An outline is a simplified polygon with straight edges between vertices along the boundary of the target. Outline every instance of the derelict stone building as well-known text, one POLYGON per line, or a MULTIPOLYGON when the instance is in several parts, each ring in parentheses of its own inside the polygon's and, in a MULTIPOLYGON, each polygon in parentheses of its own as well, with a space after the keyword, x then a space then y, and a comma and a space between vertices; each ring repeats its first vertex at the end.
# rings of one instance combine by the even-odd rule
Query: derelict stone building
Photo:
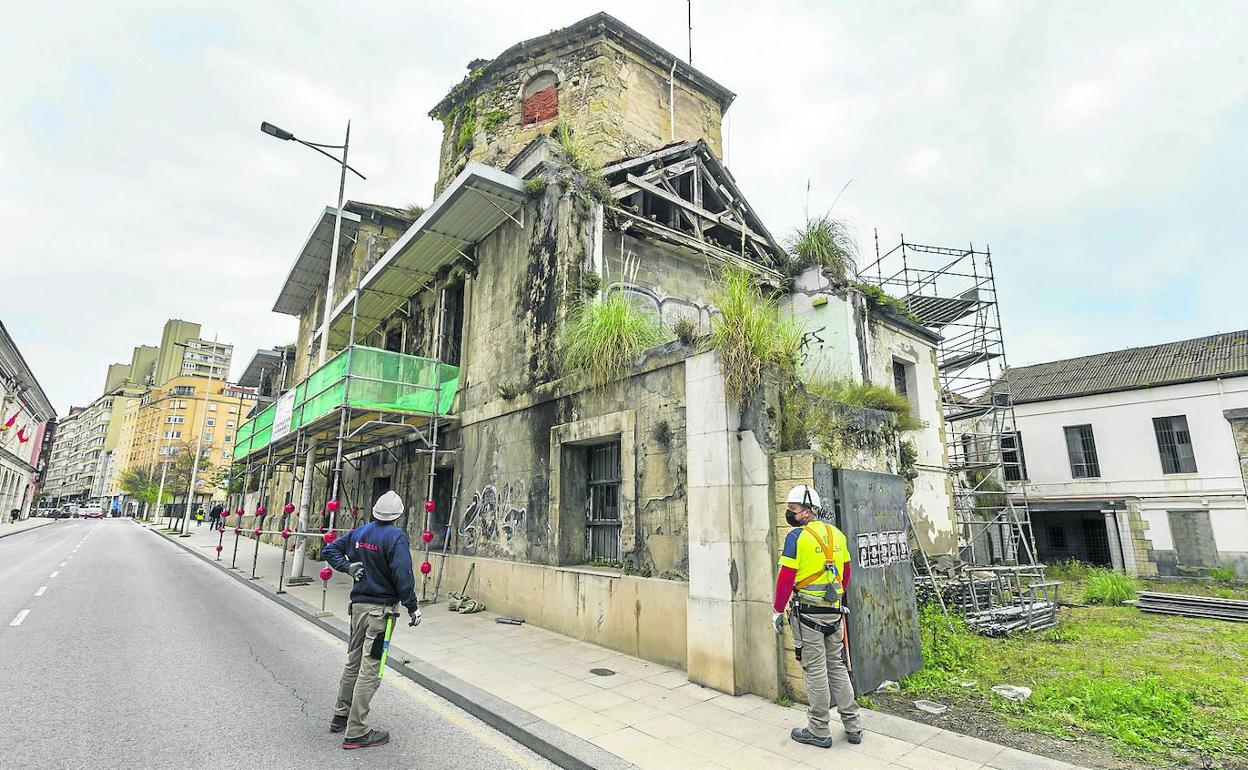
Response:
MULTIPOLYGON (((500 613, 687 670, 692 680, 726 691, 778 695, 783 675, 770 617, 778 532, 776 500, 813 460, 811 451, 780 452, 775 383, 740 403, 727 398, 719 357, 698 343, 673 340, 646 351, 624 376, 603 383, 560 366, 560 336, 578 305, 618 292, 670 327, 682 318, 705 333, 715 313, 713 291, 725 266, 745 267, 767 288, 785 286, 784 253, 719 159, 721 120, 734 94, 607 14, 598 14, 564 29, 518 44, 491 61, 479 61, 430 114, 444 123, 436 198, 425 212, 349 203, 328 325, 321 329, 333 209, 325 211, 308 238, 273 309, 300 317, 295 388, 239 431, 236 460, 249 468, 248 511, 292 498, 315 523, 328 524, 327 500, 341 500, 334 526, 364 522, 372 499, 395 488, 409 505, 402 523, 431 570, 423 589, 431 597, 437 577, 457 590, 473 567, 469 592, 500 613), (329 359, 314 361, 321 334, 328 334, 329 359)), ((922 328, 873 309, 855 292, 814 280, 799 287, 801 318, 818 322, 822 313, 840 312, 837 328, 854 340, 819 337, 819 354, 859 380, 895 376, 893 344, 909 362, 915 407, 934 439, 919 448, 934 467, 942 464, 932 338, 922 328)), ((923 547, 940 549, 952 527, 944 482, 922 486, 931 536, 923 547)), ((898 473, 895 452, 871 463, 871 470, 898 473)))

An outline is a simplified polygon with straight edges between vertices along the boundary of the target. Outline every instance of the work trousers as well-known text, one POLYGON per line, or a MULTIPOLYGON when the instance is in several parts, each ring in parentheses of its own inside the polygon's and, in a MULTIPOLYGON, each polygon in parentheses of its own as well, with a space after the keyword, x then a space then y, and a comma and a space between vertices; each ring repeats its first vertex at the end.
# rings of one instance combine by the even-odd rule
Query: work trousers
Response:
POLYGON ((348 644, 347 660, 342 676, 334 715, 348 717, 345 738, 357 738, 366 735, 370 730, 367 721, 371 700, 380 685, 380 660, 369 657, 369 652, 376 637, 385 633, 385 614, 396 612, 395 605, 388 606, 355 602, 350 605, 351 623, 351 632, 348 644))
MULTIPOLYGON (((847 668, 844 649, 843 624, 839 622, 821 625, 822 631, 798 622, 795 614, 790 613, 790 624, 796 638, 800 636, 802 644, 801 664, 808 702, 809 731, 818 738, 830 737, 830 706, 835 703, 846 733, 860 732, 858 708, 847 668), (825 635, 824 630, 831 631, 825 635)), ((804 616, 810 621, 814 616, 804 616)))

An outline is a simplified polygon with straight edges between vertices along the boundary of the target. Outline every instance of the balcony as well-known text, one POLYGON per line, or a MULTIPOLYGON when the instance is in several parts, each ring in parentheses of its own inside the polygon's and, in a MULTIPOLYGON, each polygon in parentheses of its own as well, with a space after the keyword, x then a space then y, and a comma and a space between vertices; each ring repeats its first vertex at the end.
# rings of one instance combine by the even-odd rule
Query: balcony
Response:
POLYGON ((361 449, 415 433, 428 425, 435 413, 442 418, 450 414, 459 385, 459 369, 430 359, 357 345, 341 351, 277 401, 237 428, 233 453, 235 462, 269 459, 273 462, 291 461, 299 453, 295 438, 302 434, 302 446, 318 445, 318 457, 333 455, 345 415, 344 452, 361 449))

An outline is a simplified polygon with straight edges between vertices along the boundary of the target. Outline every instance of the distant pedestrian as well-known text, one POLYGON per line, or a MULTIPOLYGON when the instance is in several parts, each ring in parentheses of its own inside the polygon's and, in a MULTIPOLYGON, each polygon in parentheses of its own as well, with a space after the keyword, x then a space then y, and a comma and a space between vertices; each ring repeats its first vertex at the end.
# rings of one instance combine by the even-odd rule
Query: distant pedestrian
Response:
POLYGON ((196 527, 202 526, 205 517, 202 507, 196 509, 194 516, 196 523, 196 527))
POLYGON ((367 722, 371 700, 380 685, 383 649, 388 641, 401 604, 408 610, 411 627, 420 624, 421 616, 416 596, 409 541, 405 532, 393 523, 404 510, 402 499, 393 490, 381 496, 373 506, 373 520, 323 548, 323 557, 334 569, 351 575, 354 581, 349 606, 351 625, 347 658, 330 727, 331 732, 346 732, 342 746, 345 750, 384 745, 389 739, 389 732, 371 729, 367 722))
POLYGON ((15 523, 18 519, 20 515, 20 509, 14 509, 10 510, 10 523, 15 523))
POLYGON ((211 529, 215 531, 221 528, 221 520, 223 507, 219 501, 212 506, 209 513, 211 529))

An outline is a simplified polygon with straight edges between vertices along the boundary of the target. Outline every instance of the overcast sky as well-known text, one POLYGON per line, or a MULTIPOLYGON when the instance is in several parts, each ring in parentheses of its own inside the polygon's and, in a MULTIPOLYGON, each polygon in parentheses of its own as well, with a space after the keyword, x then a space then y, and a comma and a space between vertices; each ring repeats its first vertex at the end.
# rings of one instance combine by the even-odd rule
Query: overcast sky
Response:
MULTIPOLYGON (((833 212, 856 223, 865 252, 877 227, 882 241, 992 246, 1010 362, 1015 365, 1247 327, 1248 244, 1248 12, 1240 2, 990 2, 952 3, 714 2, 694 0, 693 64, 739 95, 727 115, 727 161, 745 193, 778 237, 800 222, 805 208, 822 212, 851 179, 833 212)), ((352 161, 369 179, 349 182, 349 198, 396 205, 430 202, 442 126, 425 114, 466 73, 466 63, 604 9, 678 55, 686 52, 685 3, 677 1, 407 3, 385 2, 24 3, 0 28, 0 212, 4 225, 1 317, 61 415, 99 396, 108 363, 127 360, 134 344, 157 344, 164 319, 181 316, 236 346, 234 377, 256 348, 294 341, 297 321, 269 310, 318 212, 336 196, 337 168, 307 149, 273 140, 257 130, 266 118, 315 141, 334 142, 352 118, 352 161)))

